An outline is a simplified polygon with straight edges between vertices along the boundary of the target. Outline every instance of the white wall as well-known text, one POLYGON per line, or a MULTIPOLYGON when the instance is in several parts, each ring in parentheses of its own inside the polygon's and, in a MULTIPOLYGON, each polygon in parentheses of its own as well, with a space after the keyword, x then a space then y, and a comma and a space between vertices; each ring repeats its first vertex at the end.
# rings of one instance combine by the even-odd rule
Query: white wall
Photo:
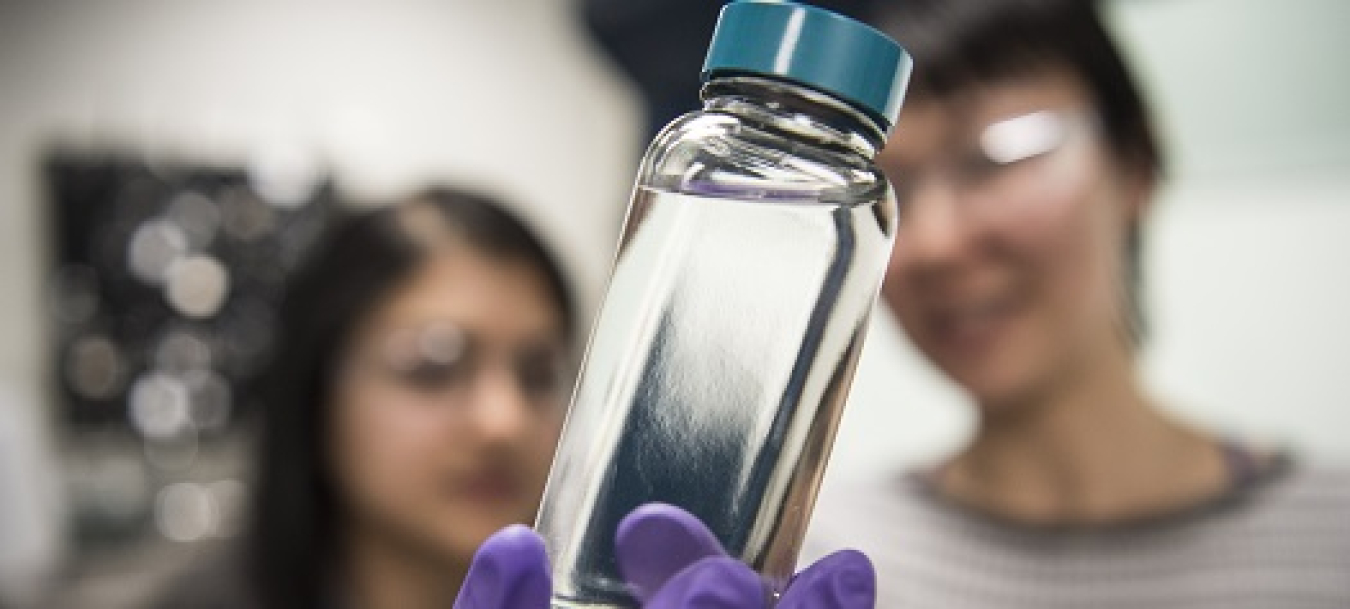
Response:
POLYGON ((1111 0, 1107 5, 1120 39, 1131 55, 1133 69, 1152 89, 1176 175, 1183 181, 1225 182, 1237 178, 1247 182, 1323 173, 1334 175, 1350 167, 1350 78, 1346 77, 1345 57, 1350 57, 1350 3, 1339 0, 1111 0))
POLYGON ((1350 463, 1350 446, 1345 433, 1350 427, 1350 274, 1350 175, 1320 178, 1308 177, 1200 184, 1176 189, 1163 199, 1155 221, 1153 249, 1149 267, 1156 337, 1146 367, 1153 384, 1179 411, 1236 433, 1302 449, 1311 456, 1350 463))

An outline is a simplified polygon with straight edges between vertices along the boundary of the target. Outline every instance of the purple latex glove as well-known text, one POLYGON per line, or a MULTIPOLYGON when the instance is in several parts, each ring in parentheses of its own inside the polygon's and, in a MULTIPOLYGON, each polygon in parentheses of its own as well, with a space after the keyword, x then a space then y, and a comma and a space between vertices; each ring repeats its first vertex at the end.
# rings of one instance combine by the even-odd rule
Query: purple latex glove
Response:
MULTIPOLYGON (((766 588, 759 576, 742 563, 727 556, 714 535, 694 516, 676 507, 662 504, 649 504, 636 509, 621 522, 616 539, 616 553, 620 570, 645 609, 760 609, 766 607, 766 588)), ((845 550, 830 555, 812 565, 794 578, 777 605, 777 609, 872 609, 875 604, 875 573, 869 559, 859 551, 845 550)))
POLYGON ((548 609, 551 593, 551 579, 543 539, 531 529, 522 525, 512 525, 493 534, 477 551, 454 605, 454 609, 548 609))
MULTIPOLYGON (((622 573, 645 609, 763 609, 766 605, 764 584, 757 574, 738 561, 727 556, 716 539, 697 518, 674 506, 650 503, 632 512, 620 525, 616 541, 616 553, 622 573)), ((551 584, 542 538, 526 527, 514 524, 491 536, 477 552, 454 607, 458 609, 548 609, 551 584)), ((875 575, 870 561, 860 552, 846 550, 830 555, 795 576, 777 609, 873 609, 875 596, 875 575)))

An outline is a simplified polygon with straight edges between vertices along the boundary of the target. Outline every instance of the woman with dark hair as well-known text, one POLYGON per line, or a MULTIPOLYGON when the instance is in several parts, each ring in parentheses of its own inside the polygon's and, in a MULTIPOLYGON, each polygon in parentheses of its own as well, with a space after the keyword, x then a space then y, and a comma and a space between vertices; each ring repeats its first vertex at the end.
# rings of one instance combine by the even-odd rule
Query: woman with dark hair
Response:
MULTIPOLYGON (((277 353, 262 386, 262 433, 254 510, 243 551, 222 564, 203 565, 179 578, 157 605, 162 608, 225 609, 547 609, 551 586, 542 538, 523 526, 534 520, 564 416, 576 335, 574 305, 562 273, 528 227, 487 198, 459 191, 432 188, 394 206, 360 215, 340 225, 292 279, 282 305, 277 353)), ((726 556, 714 537, 695 517, 670 506, 649 505, 632 513, 617 533, 620 568, 648 609, 699 607, 757 609, 765 603, 763 585, 748 567, 726 556)), ((874 574, 861 553, 845 551, 828 558, 801 575, 779 608, 860 609, 872 606, 874 574)))
POLYGON ((836 541, 859 545, 876 561, 881 607, 1350 607, 1350 476, 1293 463, 1283 453, 1256 448, 1173 418, 1144 390, 1136 362, 1145 327, 1139 300, 1142 228, 1163 168, 1162 154, 1142 96, 1100 20, 1095 3, 1084 0, 905 0, 890 3, 877 23, 912 52, 916 65, 909 99, 880 161, 901 199, 900 228, 882 295, 917 348, 974 399, 978 422, 970 443, 936 467, 877 487, 842 488, 823 496, 813 524, 813 547, 826 548, 836 541))
POLYGON ((532 523, 563 419, 575 355, 576 311, 563 273, 531 230, 488 197, 446 189, 431 189, 395 205, 358 215, 339 225, 296 274, 283 301, 273 363, 262 384, 261 434, 254 508, 244 550, 231 578, 213 574, 185 579, 165 605, 191 607, 261 607, 267 609, 325 607, 399 608, 450 607, 476 549, 491 533, 512 523, 532 523))

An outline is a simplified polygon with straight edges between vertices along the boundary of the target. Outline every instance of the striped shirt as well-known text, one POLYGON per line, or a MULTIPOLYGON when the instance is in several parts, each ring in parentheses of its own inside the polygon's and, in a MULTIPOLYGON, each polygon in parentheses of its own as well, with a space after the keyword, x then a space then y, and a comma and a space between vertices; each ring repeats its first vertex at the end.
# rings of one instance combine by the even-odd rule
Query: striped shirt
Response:
POLYGON ((1309 468, 1281 461, 1218 498, 1183 513, 1110 528, 1074 529, 1037 528, 1001 521, 943 499, 916 475, 869 486, 832 486, 822 494, 808 536, 805 555, 812 558, 842 547, 861 548, 874 562, 878 572, 878 608, 972 609, 979 608, 1222 608, 1350 609, 1350 472, 1309 468))

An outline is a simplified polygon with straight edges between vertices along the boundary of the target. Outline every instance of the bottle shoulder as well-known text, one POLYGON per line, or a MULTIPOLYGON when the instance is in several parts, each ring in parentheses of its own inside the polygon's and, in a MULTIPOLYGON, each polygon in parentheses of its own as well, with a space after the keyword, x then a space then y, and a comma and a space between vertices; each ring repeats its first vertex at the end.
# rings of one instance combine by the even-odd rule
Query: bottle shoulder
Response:
POLYGON ((837 204, 872 203, 886 198, 891 188, 873 160, 846 148, 819 141, 777 125, 761 123, 726 113, 699 111, 685 115, 668 125, 651 144, 639 173, 638 186, 664 191, 755 199, 811 200, 837 204))

